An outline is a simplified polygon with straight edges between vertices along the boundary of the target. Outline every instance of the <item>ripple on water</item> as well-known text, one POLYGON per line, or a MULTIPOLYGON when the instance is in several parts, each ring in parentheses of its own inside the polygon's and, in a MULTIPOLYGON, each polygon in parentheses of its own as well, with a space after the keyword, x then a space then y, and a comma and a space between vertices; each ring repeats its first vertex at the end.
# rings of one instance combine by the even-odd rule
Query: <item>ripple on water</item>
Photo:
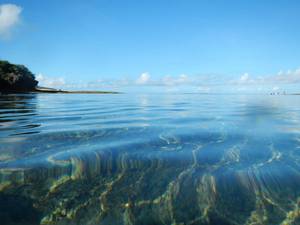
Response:
POLYGON ((294 96, 285 96, 285 102, 269 96, 260 96, 261 102, 248 96, 180 95, 173 96, 81 95, 80 101, 77 95, 9 95, 0 97, 0 204, 17 205, 22 202, 21 208, 26 210, 16 211, 12 208, 7 208, 4 221, 10 221, 14 212, 33 224, 210 224, 300 224, 300 157, 299 152, 300 144, 299 133, 294 130, 300 125, 300 101, 296 101, 294 96))

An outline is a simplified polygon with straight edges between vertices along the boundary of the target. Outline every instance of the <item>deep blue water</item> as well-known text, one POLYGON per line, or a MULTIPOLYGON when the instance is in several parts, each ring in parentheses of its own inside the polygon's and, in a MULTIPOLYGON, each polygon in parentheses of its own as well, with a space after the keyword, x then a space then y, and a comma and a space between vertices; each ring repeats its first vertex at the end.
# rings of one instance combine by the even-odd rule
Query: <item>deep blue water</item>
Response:
POLYGON ((171 224, 257 225, 262 224, 300 224, 300 96, 167 94, 117 94, 113 95, 55 94, 0 95, 0 215, 1 225, 10 224, 171 224))

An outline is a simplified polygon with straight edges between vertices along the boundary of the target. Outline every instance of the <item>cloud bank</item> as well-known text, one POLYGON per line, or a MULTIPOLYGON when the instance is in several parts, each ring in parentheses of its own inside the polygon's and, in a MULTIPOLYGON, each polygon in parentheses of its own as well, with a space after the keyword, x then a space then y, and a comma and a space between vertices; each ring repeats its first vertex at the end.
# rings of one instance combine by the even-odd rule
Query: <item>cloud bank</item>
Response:
POLYGON ((240 93, 244 92, 255 93, 261 93, 280 92, 288 90, 291 86, 296 91, 300 91, 298 87, 300 86, 300 69, 294 70, 282 71, 275 75, 253 76, 248 73, 245 73, 239 76, 228 76, 211 74, 209 75, 193 75, 181 74, 176 76, 168 75, 157 78, 151 76, 149 72, 143 72, 135 79, 121 78, 123 79, 99 79, 94 81, 86 82, 83 81, 71 82, 66 81, 61 77, 52 78, 47 76, 39 75, 37 77, 41 86, 45 86, 57 88, 75 89, 112 90, 128 91, 135 90, 146 90, 148 89, 162 91, 182 91, 204 93, 240 93))
POLYGON ((142 73, 138 79, 136 80, 136 84, 141 85, 149 84, 150 80, 150 76, 149 73, 145 72, 146 73, 142 73))
POLYGON ((12 4, 0 4, 0 37, 5 38, 9 37, 13 29, 20 21, 20 15, 22 11, 22 8, 16 5, 12 4))
POLYGON ((44 87, 57 88, 61 88, 65 86, 66 84, 64 78, 60 77, 51 77, 45 76, 41 74, 39 74, 36 76, 36 80, 40 83, 37 85, 44 87))

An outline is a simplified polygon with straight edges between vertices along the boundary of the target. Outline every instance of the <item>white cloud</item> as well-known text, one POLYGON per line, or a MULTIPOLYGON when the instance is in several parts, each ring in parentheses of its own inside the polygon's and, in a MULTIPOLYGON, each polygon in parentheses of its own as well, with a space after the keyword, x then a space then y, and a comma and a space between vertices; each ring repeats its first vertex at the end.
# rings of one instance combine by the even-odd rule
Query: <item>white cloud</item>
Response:
POLYGON ((146 72, 144 74, 143 72, 137 80, 136 79, 136 84, 140 85, 144 85, 149 83, 150 79, 150 74, 146 72))
POLYGON ((281 71, 274 75, 256 76, 252 76, 247 73, 245 73, 239 76, 230 76, 230 78, 222 75, 211 74, 197 75, 189 76, 185 74, 177 75, 169 75, 158 78, 152 78, 149 73, 146 72, 141 74, 137 79, 130 79, 125 77, 122 79, 100 79, 93 81, 80 81, 67 82, 61 77, 50 77, 39 74, 36 79, 40 81, 39 86, 67 89, 96 90, 113 90, 117 91, 130 90, 138 90, 142 86, 147 86, 147 90, 172 91, 193 91, 203 93, 227 92, 234 93, 249 93, 263 93, 292 91, 297 89, 300 82, 300 69, 295 70, 281 71))
POLYGON ((274 92, 282 92, 289 91, 294 92, 299 90, 298 86, 300 82, 300 68, 295 70, 291 70, 281 71, 274 75, 256 76, 251 76, 247 73, 244 74, 237 78, 234 78, 228 81, 224 82, 224 86, 231 86, 234 90, 238 91, 242 91, 255 92, 255 93, 259 92, 263 93, 274 92))
POLYGON ((270 82, 279 83, 277 82, 284 83, 291 83, 289 84, 296 83, 300 83, 300 68, 293 71, 294 70, 289 70, 285 72, 284 71, 280 71, 277 75, 268 77, 267 76, 266 81, 270 82))
POLYGON ((176 76, 167 75, 163 77, 160 79, 151 79, 151 77, 149 73, 145 72, 146 73, 143 73, 136 79, 134 83, 130 82, 130 80, 128 80, 126 81, 126 85, 141 85, 160 86, 175 86, 187 84, 191 83, 191 81, 187 75, 183 74, 176 76))
POLYGON ((14 27, 19 23, 20 19, 20 15, 22 11, 22 8, 16 5, 12 4, 4 4, 0 5, 0 37, 5 37, 9 36, 13 28, 14 27))
MULTIPOLYGON (((251 76, 247 73, 245 73, 242 75, 237 79, 230 80, 228 83, 230 84, 237 85, 247 85, 258 84, 258 83, 260 84, 262 80, 261 81, 261 77, 255 78, 249 77, 251 76)), ((226 83, 227 82, 223 83, 226 84, 226 83)))
POLYGON ((237 79, 233 79, 228 82, 228 84, 235 85, 272 85, 289 84, 300 83, 300 69, 296 69, 298 70, 287 70, 286 72, 282 71, 280 71, 275 75, 264 76, 256 77, 252 77, 247 73, 244 74, 237 79))
POLYGON ((198 92, 203 93, 210 93, 211 91, 211 87, 205 86, 199 86, 197 89, 198 92))
POLYGON ((58 88, 59 88, 66 85, 64 78, 60 77, 51 77, 45 76, 41 74, 39 74, 36 76, 36 80, 40 82, 39 83, 38 85, 43 87, 58 88))
POLYGON ((183 74, 179 75, 180 76, 176 79, 176 83, 179 84, 184 84, 188 82, 189 80, 188 76, 186 74, 183 74))
POLYGON ((245 82, 249 81, 249 75, 250 74, 246 73, 240 77, 240 81, 244 83, 245 82))
POLYGON ((187 84, 189 83, 189 79, 187 75, 183 74, 182 74, 177 77, 170 76, 168 75, 162 78, 161 83, 160 81, 159 85, 171 86, 187 84))

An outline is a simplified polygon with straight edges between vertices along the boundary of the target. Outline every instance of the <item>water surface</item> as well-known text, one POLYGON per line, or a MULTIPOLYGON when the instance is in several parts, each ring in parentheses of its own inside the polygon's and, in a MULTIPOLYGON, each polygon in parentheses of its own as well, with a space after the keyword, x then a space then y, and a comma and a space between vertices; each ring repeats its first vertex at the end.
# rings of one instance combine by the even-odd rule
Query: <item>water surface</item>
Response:
POLYGON ((300 96, 225 95, 173 94, 155 94, 149 95, 135 94, 106 95, 50 94, 0 95, 0 214, 1 224, 84 224, 88 225, 105 224, 174 224, 234 225, 239 224, 251 225, 266 224, 300 224, 300 96))

